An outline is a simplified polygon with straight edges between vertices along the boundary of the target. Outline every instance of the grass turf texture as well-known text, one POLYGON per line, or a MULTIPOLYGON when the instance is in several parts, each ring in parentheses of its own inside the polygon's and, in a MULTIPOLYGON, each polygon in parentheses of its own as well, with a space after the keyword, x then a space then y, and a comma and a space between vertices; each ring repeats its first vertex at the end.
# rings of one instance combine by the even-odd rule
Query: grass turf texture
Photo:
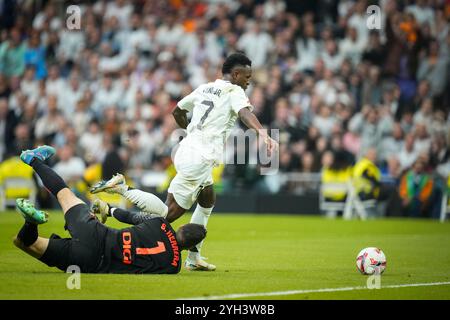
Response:
MULTIPOLYGON (((81 290, 70 290, 65 286, 69 275, 54 268, 50 268, 14 247, 11 240, 23 224, 23 219, 16 211, 0 212, 0 299, 171 299, 233 294, 366 286, 367 277, 357 272, 355 262, 357 253, 364 247, 375 246, 382 248, 387 258, 387 269, 381 279, 381 286, 450 281, 450 223, 441 224, 437 221, 396 219, 387 219, 367 221, 356 221, 330 220, 320 217, 278 215, 216 214, 210 219, 208 227, 209 231, 202 254, 219 267, 215 272, 190 272, 183 269, 179 275, 113 275, 81 274, 81 290)), ((332 292, 308 293, 274 296, 246 297, 247 299, 450 299, 450 285, 397 288, 332 292)), ((64 237, 69 236, 63 229, 64 220, 60 211, 50 212, 49 222, 39 227, 41 236, 48 236, 54 232, 64 237)), ((189 221, 191 215, 186 215, 174 224, 175 228, 189 221)), ((108 225, 119 228, 123 225, 110 219, 108 225)))

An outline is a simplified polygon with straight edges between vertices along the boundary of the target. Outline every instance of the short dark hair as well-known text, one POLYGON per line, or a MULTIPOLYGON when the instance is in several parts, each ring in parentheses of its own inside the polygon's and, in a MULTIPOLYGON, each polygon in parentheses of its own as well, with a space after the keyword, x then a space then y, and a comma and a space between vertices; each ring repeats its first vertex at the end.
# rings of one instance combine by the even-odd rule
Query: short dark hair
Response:
POLYGON ((189 249, 193 247, 199 243, 205 238, 207 233, 206 228, 202 225, 193 223, 189 223, 182 226, 178 229, 176 233, 176 237, 180 250, 189 249))
POLYGON ((244 53, 240 52, 236 52, 228 56, 224 62, 222 68, 222 74, 229 74, 235 66, 250 66, 250 68, 252 63, 251 61, 244 53))

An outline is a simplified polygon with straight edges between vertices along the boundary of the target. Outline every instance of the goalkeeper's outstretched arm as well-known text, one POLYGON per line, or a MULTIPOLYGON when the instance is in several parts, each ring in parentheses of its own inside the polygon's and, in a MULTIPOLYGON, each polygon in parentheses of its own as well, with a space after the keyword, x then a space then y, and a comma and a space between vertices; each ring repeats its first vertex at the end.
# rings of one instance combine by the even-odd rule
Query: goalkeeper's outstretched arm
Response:
POLYGON ((133 212, 125 210, 118 208, 111 208, 110 211, 110 215, 119 221, 128 224, 133 225, 137 225, 144 222, 154 218, 159 216, 158 215, 139 212, 133 212))

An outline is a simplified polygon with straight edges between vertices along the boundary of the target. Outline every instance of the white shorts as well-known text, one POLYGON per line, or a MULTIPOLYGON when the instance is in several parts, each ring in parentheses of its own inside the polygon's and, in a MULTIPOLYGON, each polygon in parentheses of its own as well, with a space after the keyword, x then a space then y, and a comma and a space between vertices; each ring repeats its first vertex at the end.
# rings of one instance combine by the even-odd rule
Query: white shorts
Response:
POLYGON ((177 172, 176 176, 172 180, 168 189, 168 193, 172 193, 178 205, 187 210, 189 210, 197 199, 199 194, 203 188, 213 184, 212 174, 212 170, 214 166, 214 161, 204 159, 200 152, 192 148, 187 144, 181 144, 174 157, 174 165, 177 172))

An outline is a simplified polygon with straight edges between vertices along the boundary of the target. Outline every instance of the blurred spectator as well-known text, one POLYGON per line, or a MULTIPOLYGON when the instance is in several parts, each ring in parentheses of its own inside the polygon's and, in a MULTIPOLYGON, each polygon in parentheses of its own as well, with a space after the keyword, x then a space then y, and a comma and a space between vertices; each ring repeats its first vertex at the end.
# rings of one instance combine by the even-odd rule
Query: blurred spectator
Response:
POLYGON ((430 92, 432 96, 438 96, 442 94, 445 88, 446 78, 448 70, 447 66, 449 62, 448 55, 441 55, 439 52, 439 43, 436 41, 432 41, 429 45, 426 56, 421 60, 419 67, 417 71, 417 80, 427 80, 430 84, 430 92))
POLYGON ((436 167, 449 161, 450 159, 450 153, 445 136, 440 134, 435 136, 431 142, 430 151, 430 156, 431 166, 436 167))
POLYGON ((414 162, 414 166, 401 177, 399 188, 399 194, 402 201, 403 214, 410 217, 427 217, 431 211, 430 208, 433 204, 432 198, 433 194, 434 182, 432 177, 424 171, 426 165, 421 158, 414 162))
POLYGON ((240 38, 238 42, 238 48, 242 50, 250 57, 252 57, 252 67, 257 68, 263 67, 268 59, 268 55, 270 54, 274 44, 269 34, 261 30, 261 24, 254 22, 247 22, 247 30, 240 38))
POLYGON ((399 161, 398 157, 393 155, 387 159, 387 176, 393 178, 396 182, 400 177, 401 173, 403 172, 400 161, 399 161))
POLYGON ((368 44, 362 54, 362 60, 371 63, 376 66, 380 67, 384 61, 386 56, 386 51, 385 47, 382 43, 380 38, 380 34, 376 31, 372 31, 369 36, 368 44))
POLYGON ((297 66, 300 71, 312 71, 314 67, 315 61, 319 53, 320 47, 320 43, 315 37, 315 27, 313 23, 308 23, 303 26, 302 32, 300 36, 296 42, 296 46, 298 58, 298 66, 297 66))
POLYGON ((11 91, 7 80, 5 76, 1 74, 0 75, 0 98, 8 98, 11 93, 11 91))
POLYGON ((396 122, 393 125, 392 135, 384 137, 380 144, 378 149, 380 154, 380 158, 382 161, 386 161, 393 156, 398 155, 399 151, 403 148, 403 142, 404 144, 403 138, 404 134, 400 123, 396 122))
POLYGON ((54 4, 55 3, 49 2, 48 3, 42 11, 38 12, 34 19, 33 20, 32 24, 33 28, 37 30, 41 30, 45 25, 47 22, 49 25, 50 29, 55 30, 60 30, 62 25, 62 21, 57 15, 56 8, 54 4))
MULTIPOLYGON (((344 153, 338 151, 333 154, 331 166, 325 167, 322 171, 322 183, 339 183, 344 184, 351 181, 352 175, 352 168, 351 163, 349 163, 344 153)), ((334 191, 324 194, 324 196, 327 200, 336 201, 344 201, 348 193, 339 190, 338 191, 334 191)))
POLYGON ((338 67, 340 66, 344 59, 345 58, 343 54, 339 52, 339 50, 335 40, 334 39, 330 39, 325 41, 324 45, 324 49, 326 49, 322 51, 321 57, 323 60, 326 68, 334 72, 337 71, 338 67))
POLYGON ((361 200, 378 199, 380 195, 380 189, 381 181, 380 183, 381 174, 380 169, 376 166, 377 158, 377 153, 375 148, 370 148, 362 158, 354 165, 353 172, 353 182, 355 189, 361 200))
POLYGON ((41 117, 37 120, 34 133, 37 139, 44 142, 49 143, 53 138, 59 129, 60 124, 64 119, 63 115, 59 112, 58 107, 57 101, 58 101, 56 96, 48 96, 47 103, 47 109, 45 115, 41 117))
POLYGON ((128 0, 116 0, 115 1, 111 1, 106 5, 105 18, 108 19, 108 18, 113 16, 117 18, 120 24, 120 27, 125 29, 129 26, 130 17, 133 11, 133 7, 128 0))
POLYGON ((431 98, 426 98, 428 99, 423 100, 420 106, 420 109, 415 113, 413 117, 413 121, 415 124, 420 123, 424 124, 424 125, 429 128, 433 127, 431 126, 433 119, 433 103, 431 98))
POLYGON ((64 80, 60 77, 60 73, 59 66, 55 64, 56 65, 51 65, 49 68, 48 76, 45 82, 46 84, 46 94, 49 95, 57 95, 64 91, 64 80))
POLYGON ((20 123, 15 127, 14 134, 14 139, 11 148, 10 153, 13 154, 20 154, 23 150, 32 149, 34 145, 34 142, 31 137, 31 130, 27 123, 20 123))
POLYGON ((364 104, 375 105, 381 101, 382 97, 382 91, 380 73, 380 68, 375 66, 371 66, 369 70, 368 77, 363 81, 362 96, 362 103, 364 104))
POLYGON ((402 170, 408 169, 416 160, 418 156, 419 152, 416 148, 415 145, 415 138, 413 134, 410 134, 406 135, 405 140, 403 146, 398 154, 398 159, 399 159, 402 170))
POLYGON ((4 41, 0 44, 0 73, 8 77, 20 77, 23 73, 25 69, 25 59, 24 59, 26 47, 24 43, 21 40, 21 36, 19 30, 15 29, 11 29, 8 40, 4 41))
POLYGON ((66 83, 66 85, 62 92, 59 92, 58 97, 58 102, 59 108, 65 116, 67 118, 71 118, 71 116, 75 110, 77 102, 82 98, 84 90, 84 86, 82 85, 79 77, 76 73, 72 73, 69 79, 66 83))
POLYGON ((392 119, 387 115, 380 115, 380 112, 371 105, 365 105, 360 113, 358 113, 349 121, 349 130, 361 136, 361 146, 360 153, 362 154, 372 147, 377 147, 381 142, 384 135, 389 134, 392 130, 392 119))
POLYGON ((35 102, 38 98, 39 94, 39 84, 37 80, 36 79, 36 71, 34 66, 30 65, 26 67, 23 77, 20 83, 20 89, 25 96, 29 99, 35 102))
POLYGON ((175 13, 169 13, 164 20, 164 21, 159 27, 156 34, 156 40, 159 45, 164 46, 172 46, 176 45, 180 42, 183 37, 183 33, 184 33, 182 25, 177 21, 175 13))
POLYGON ((434 17, 435 17, 433 9, 427 4, 427 1, 423 0, 416 0, 415 3, 411 4, 406 7, 406 12, 408 12, 412 13, 419 24, 423 24, 426 22, 434 21, 434 17))
POLYGON ((414 145, 415 151, 416 149, 418 153, 428 153, 430 149, 431 141, 431 139, 428 134, 426 125, 423 123, 417 123, 415 127, 415 133, 414 131, 415 139, 415 147, 414 145))
POLYGON ((89 124, 92 119, 93 116, 89 109, 89 107, 87 99, 83 98, 82 98, 77 102, 75 110, 73 114, 70 119, 71 123, 74 127, 76 131, 77 136, 81 136, 87 129, 89 124))
POLYGON ((367 27, 367 19, 366 12, 368 5, 367 0, 358 0, 354 6, 354 10, 352 14, 348 20, 348 26, 355 28, 357 32, 359 40, 364 46, 368 43, 369 30, 367 27))
POLYGON ((365 46, 364 40, 358 39, 358 33, 357 29, 353 27, 349 27, 347 30, 346 37, 340 42, 339 47, 340 52, 343 54, 344 58, 349 58, 353 65, 357 65, 361 60, 361 56, 365 46))
POLYGON ((79 143, 83 150, 83 157, 89 162, 102 162, 105 155, 105 151, 103 141, 104 137, 99 123, 95 118, 89 124, 87 129, 80 137, 79 143))
MULTIPOLYGON (((350 184, 352 180, 352 168, 351 163, 349 163, 344 153, 338 151, 333 153, 331 165, 324 167, 321 173, 321 184, 326 185, 330 185, 330 188, 326 188, 323 193, 323 197, 324 197, 326 201, 344 202, 347 197, 347 189, 346 185, 350 184), (338 187, 339 184, 343 187, 338 187)), ((334 211, 330 211, 326 213, 328 217, 335 217, 339 212, 334 211)))
POLYGON ((314 118, 313 123, 313 124, 319 131, 322 136, 329 138, 331 135, 331 131, 333 127, 336 122, 336 119, 332 116, 331 109, 330 107, 324 104, 322 104, 319 111, 318 115, 314 118))
POLYGON ((47 76, 47 71, 45 62, 45 58, 46 54, 45 51, 45 47, 41 44, 40 35, 38 31, 33 31, 30 36, 27 43, 26 49, 24 54, 25 64, 34 66, 36 71, 35 76, 37 80, 41 80, 47 76))
POLYGON ((14 131, 16 126, 18 122, 18 119, 15 114, 14 111, 9 109, 8 99, 4 98, 0 98, 0 157, 1 161, 9 150, 12 154, 14 147, 13 145, 14 141, 14 131))
POLYGON ((70 186, 72 186, 82 178, 85 170, 85 165, 82 159, 74 155, 74 150, 70 145, 66 145, 59 148, 57 156, 59 160, 55 164, 53 168, 68 184, 70 186))
POLYGON ((120 150, 121 145, 120 136, 116 135, 111 138, 111 141, 108 141, 107 151, 101 167, 102 169, 102 180, 107 180, 111 179, 114 174, 125 172, 126 165, 124 157, 121 155, 120 150))

